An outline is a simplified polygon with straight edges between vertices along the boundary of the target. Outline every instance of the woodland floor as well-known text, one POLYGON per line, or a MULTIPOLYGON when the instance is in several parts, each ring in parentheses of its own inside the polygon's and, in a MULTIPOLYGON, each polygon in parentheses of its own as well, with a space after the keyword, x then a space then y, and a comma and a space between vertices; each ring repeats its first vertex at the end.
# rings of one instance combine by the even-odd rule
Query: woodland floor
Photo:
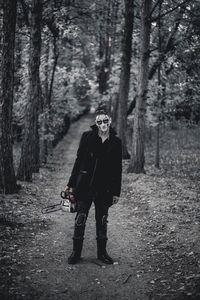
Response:
POLYGON ((84 244, 82 261, 78 264, 73 266, 67 264, 67 258, 71 252, 74 221, 74 214, 66 213, 59 211, 44 215, 41 212, 42 207, 60 202, 60 193, 66 186, 74 160, 81 133, 88 128, 92 121, 90 116, 85 116, 71 126, 67 134, 54 150, 53 155, 46 166, 40 169, 40 173, 36 175, 32 183, 21 182, 22 188, 18 194, 1 196, 0 201, 2 210, 0 214, 0 249, 1 253, 0 264, 0 298, 12 300, 73 299, 109 300, 114 299, 148 300, 157 299, 200 299, 200 208, 199 204, 200 180, 200 130, 191 128, 171 130, 163 129, 161 143, 161 170, 153 168, 153 138, 147 144, 146 169, 146 174, 130 174, 126 172, 128 161, 123 161, 123 184, 120 202, 109 210, 109 230, 108 253, 116 260, 114 265, 105 266, 96 259, 96 251, 94 210, 92 206, 88 219, 84 244))

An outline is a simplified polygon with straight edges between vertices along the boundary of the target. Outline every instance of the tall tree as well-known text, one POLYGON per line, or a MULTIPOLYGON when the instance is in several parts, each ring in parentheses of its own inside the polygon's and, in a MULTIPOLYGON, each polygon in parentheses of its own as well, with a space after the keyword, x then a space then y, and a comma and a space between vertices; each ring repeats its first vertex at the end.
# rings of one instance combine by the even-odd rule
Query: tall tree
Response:
POLYGON ((107 94, 108 85, 112 64, 112 55, 114 51, 114 47, 113 46, 115 41, 116 25, 117 19, 116 17, 118 9, 118 0, 109 0, 107 1, 102 1, 100 2, 96 1, 98 26, 98 35, 97 35, 99 46, 98 53, 99 51, 99 64, 97 67, 97 79, 99 86, 99 90, 100 94, 107 94))
POLYGON ((132 155, 128 171, 130 172, 141 173, 146 171, 144 169, 145 159, 144 153, 145 125, 146 99, 147 95, 148 84, 149 64, 150 43, 151 21, 150 15, 151 13, 152 0, 143 0, 142 3, 141 20, 140 43, 140 60, 138 80, 138 90, 137 92, 138 96, 136 104, 134 121, 133 138, 132 151, 132 155))
POLYGON ((98 73, 98 77, 99 91, 101 94, 105 93, 108 87, 108 77, 109 73, 108 73, 110 61, 109 51, 108 53, 109 46, 108 35, 109 35, 108 31, 108 27, 110 22, 110 0, 108 0, 108 3, 104 4, 104 2, 101 4, 103 4, 101 8, 99 10, 99 20, 100 18, 99 27, 99 59, 100 61, 98 73))
MULTIPOLYGON (((159 53, 159 57, 151 67, 151 68, 149 71, 149 80, 151 80, 160 65, 162 64, 166 57, 167 53, 174 50, 176 44, 174 41, 175 37, 180 25, 182 19, 186 9, 187 3, 188 2, 190 2, 190 0, 186 1, 184 1, 184 2, 178 9, 178 11, 175 16, 173 25, 169 32, 167 37, 165 43, 164 47, 162 47, 162 51, 159 53)), ((163 16, 161 15, 154 19, 151 20, 153 21, 158 19, 156 18, 160 18, 163 16)), ((158 1, 160 2, 162 0, 158 1)))
POLYGON ((57 8, 58 3, 54 2, 55 3, 48 3, 48 13, 50 9, 50 15, 49 13, 43 18, 48 27, 49 30, 53 37, 52 47, 53 57, 53 62, 52 71, 49 75, 49 64, 50 44, 51 38, 49 34, 47 35, 46 39, 44 38, 43 44, 46 44, 45 51, 45 59, 46 61, 44 71, 45 78, 44 87, 44 102, 42 106, 41 115, 41 119, 40 128, 44 134, 40 138, 41 141, 40 146, 40 161, 46 164, 48 155, 52 148, 52 142, 48 141, 47 137, 50 131, 49 124, 50 126, 52 112, 51 111, 52 104, 53 86, 55 78, 55 74, 58 61, 59 53, 58 49, 59 29, 57 28, 55 18, 53 13, 57 8))
POLYGON ((123 158, 131 158, 127 150, 126 139, 127 112, 128 96, 129 92, 130 70, 132 51, 132 36, 133 32, 134 12, 134 0, 125 0, 125 18, 123 34, 122 43, 122 47, 121 68, 120 81, 118 105, 118 109, 117 128, 118 134, 122 141, 122 152, 123 158))
MULTIPOLYGON (((158 69, 165 60, 168 54, 173 52, 177 45, 177 41, 176 41, 175 37, 178 31, 184 14, 187 6, 187 1, 188 3, 192 0, 186 0, 179 4, 174 8, 169 11, 165 12, 159 16, 159 15, 154 18, 152 16, 151 21, 156 21, 160 18, 161 19, 172 11, 176 11, 177 10, 174 17, 173 23, 171 26, 167 26, 171 29, 169 30, 168 28, 168 34, 166 35, 166 39, 163 38, 162 44, 163 44, 162 48, 157 59, 155 61, 150 68, 149 73, 149 77, 148 75, 149 80, 152 80, 158 69)), ((128 111, 128 115, 132 113, 133 109, 135 108, 136 100, 138 95, 136 94, 133 99, 129 106, 128 111)), ((159 3, 163 0, 158 0, 155 6, 160 4, 159 3)))
POLYGON ((39 72, 40 63, 41 41, 41 0, 33 0, 31 10, 31 31, 30 46, 29 69, 29 95, 26 110, 25 122, 24 135, 22 147, 20 163, 18 171, 18 179, 23 180, 31 181, 33 172, 39 172, 39 143, 38 124, 39 104, 41 97, 40 79, 39 72))
POLYGON ((12 193, 16 191, 17 187, 15 174, 13 164, 12 141, 12 116, 13 102, 14 80, 14 58, 15 40, 16 18, 16 14, 17 0, 8 0, 3 2, 3 33, 2 66, 2 76, 1 80, 2 86, 0 113, 1 117, 0 119, 1 125, 0 136, 1 146, 0 144, 1 152, 1 169, 0 173, 1 177, 0 182, 4 193, 12 193))
MULTIPOLYGON (((159 168, 160 166, 160 112, 161 100, 160 98, 162 97, 161 92, 161 63, 158 67, 158 74, 157 72, 158 78, 158 85, 157 98, 157 102, 158 112, 157 116, 156 135, 156 148, 155 163, 155 167, 159 168)), ((157 25, 158 25, 158 47, 159 57, 161 52, 162 47, 161 28, 161 12, 162 4, 163 0, 160 0, 159 5, 159 13, 157 25)))

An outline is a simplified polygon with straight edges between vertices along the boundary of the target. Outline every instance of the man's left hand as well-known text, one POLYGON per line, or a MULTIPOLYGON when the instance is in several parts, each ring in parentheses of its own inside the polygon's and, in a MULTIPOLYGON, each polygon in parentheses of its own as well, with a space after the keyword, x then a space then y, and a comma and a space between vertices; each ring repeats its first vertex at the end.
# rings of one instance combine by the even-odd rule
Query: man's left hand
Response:
POLYGON ((119 197, 117 196, 113 196, 113 204, 117 204, 119 200, 119 197))

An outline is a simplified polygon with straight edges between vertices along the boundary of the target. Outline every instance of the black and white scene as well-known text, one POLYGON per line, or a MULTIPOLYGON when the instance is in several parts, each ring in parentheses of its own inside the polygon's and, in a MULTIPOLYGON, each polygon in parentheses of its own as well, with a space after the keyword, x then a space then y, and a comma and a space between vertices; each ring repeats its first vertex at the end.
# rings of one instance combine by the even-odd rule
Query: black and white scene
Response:
POLYGON ((200 0, 0 0, 0 299, 5 300, 200 300, 200 71, 200 0))

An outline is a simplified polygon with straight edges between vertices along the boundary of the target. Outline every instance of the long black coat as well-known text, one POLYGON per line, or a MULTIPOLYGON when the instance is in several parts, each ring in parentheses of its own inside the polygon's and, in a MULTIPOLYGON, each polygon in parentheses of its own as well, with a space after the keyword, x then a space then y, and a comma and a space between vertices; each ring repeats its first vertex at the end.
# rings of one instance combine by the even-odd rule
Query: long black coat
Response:
MULTIPOLYGON (((68 184, 67 183, 68 187, 74 188, 78 195, 85 195, 91 186, 93 179, 95 175, 95 168, 99 155, 99 143, 102 143, 101 139, 98 135, 98 127, 95 125, 91 126, 92 130, 84 132, 82 135, 77 153, 77 155, 68 184)), ((120 196, 121 187, 122 165, 122 150, 121 141, 116 135, 116 133, 112 127, 110 127, 110 135, 107 150, 104 156, 103 161, 104 166, 102 191, 108 193, 111 197, 107 198, 112 198, 112 196, 120 196)))

